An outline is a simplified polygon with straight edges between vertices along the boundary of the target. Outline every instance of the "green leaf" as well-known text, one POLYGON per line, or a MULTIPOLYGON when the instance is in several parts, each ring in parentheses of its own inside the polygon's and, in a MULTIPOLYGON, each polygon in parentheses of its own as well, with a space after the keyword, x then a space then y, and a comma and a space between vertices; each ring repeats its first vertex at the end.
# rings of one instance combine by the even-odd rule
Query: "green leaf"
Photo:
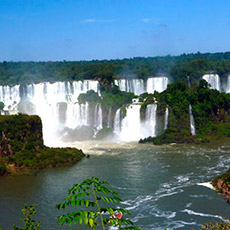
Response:
POLYGON ((80 215, 79 217, 79 223, 81 226, 83 219, 80 215))
POLYGON ((84 222, 87 227, 88 224, 88 217, 84 217, 84 222))
POLYGON ((86 200, 85 203, 86 207, 90 206, 89 205, 89 200, 86 200))

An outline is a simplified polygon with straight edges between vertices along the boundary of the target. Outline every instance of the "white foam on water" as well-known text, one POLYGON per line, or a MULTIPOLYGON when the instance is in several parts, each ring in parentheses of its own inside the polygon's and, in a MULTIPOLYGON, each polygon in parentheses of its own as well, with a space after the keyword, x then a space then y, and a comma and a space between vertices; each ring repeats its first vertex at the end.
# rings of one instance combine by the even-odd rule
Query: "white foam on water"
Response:
POLYGON ((134 200, 123 201, 120 203, 128 205, 133 205, 129 207, 126 207, 127 210, 131 210, 135 209, 141 205, 143 203, 152 199, 153 199, 153 196, 149 195, 145 195, 147 196, 139 196, 134 200))
POLYGON ((151 213, 150 214, 155 217, 170 219, 174 218, 175 216, 176 218, 176 212, 168 211, 154 210, 149 212, 151 213))
POLYGON ((216 189, 212 186, 211 182, 204 182, 202 183, 197 183, 197 185, 206 187, 210 189, 214 190, 216 189))
POLYGON ((188 214, 191 215, 193 215, 205 217, 210 217, 222 220, 223 222, 224 220, 221 216, 217 215, 202 213, 196 212, 192 210, 187 209, 183 209, 185 210, 180 211, 188 214))

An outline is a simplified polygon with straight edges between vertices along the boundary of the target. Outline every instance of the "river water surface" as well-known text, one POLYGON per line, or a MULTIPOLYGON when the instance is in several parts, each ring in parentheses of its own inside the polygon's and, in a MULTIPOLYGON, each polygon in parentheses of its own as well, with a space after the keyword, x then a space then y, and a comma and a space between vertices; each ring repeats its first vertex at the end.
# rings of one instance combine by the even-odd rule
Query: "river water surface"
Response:
POLYGON ((135 226, 141 226, 144 230, 155 229, 199 229, 202 223, 213 221, 213 222, 220 221, 223 217, 230 218, 230 206, 223 201, 223 197, 216 194, 216 192, 199 184, 210 181, 211 178, 223 172, 228 169, 230 162, 230 146, 225 145, 221 147, 215 148, 197 146, 177 145, 155 146, 146 144, 142 145, 135 143, 83 142, 72 144, 83 149, 85 153, 91 154, 91 158, 86 158, 77 164, 71 167, 49 169, 41 172, 36 175, 27 176, 5 177, 0 177, 0 228, 11 229, 13 224, 19 224, 20 211, 26 202, 29 204, 38 203, 37 217, 42 223, 42 229, 46 230, 63 229, 69 229, 57 225, 57 216, 63 213, 55 209, 55 204, 62 202, 67 194, 72 185, 92 176, 96 176, 101 179, 109 181, 111 188, 117 190, 123 199, 121 206, 130 210, 132 214, 129 218, 134 222, 135 226))

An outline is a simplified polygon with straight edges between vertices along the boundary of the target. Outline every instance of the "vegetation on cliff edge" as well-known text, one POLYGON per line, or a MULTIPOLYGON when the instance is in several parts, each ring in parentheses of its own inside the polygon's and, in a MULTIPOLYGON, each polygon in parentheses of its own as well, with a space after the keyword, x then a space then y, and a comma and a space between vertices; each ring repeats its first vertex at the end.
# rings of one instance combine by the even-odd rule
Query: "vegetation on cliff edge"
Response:
POLYGON ((84 155, 82 151, 75 148, 49 148, 43 145, 42 126, 41 119, 37 116, 33 116, 18 114, 20 115, 4 116, 0 116, 0 175, 7 173, 17 173, 15 174, 26 172, 30 169, 40 169, 50 167, 55 167, 59 166, 70 165, 80 160, 84 155))

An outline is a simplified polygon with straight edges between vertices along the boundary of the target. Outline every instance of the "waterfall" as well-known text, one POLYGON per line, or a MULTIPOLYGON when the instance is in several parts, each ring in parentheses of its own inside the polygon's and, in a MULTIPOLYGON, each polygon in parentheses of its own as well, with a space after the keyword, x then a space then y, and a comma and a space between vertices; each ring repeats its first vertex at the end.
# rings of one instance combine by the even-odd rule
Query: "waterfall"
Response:
POLYGON ((227 82, 227 86, 226 84, 225 91, 226 93, 230 93, 230 75, 228 75, 227 82))
POLYGON ((192 135, 196 135, 196 133, 194 119, 192 112, 192 108, 191 104, 189 104, 189 108, 190 122, 190 130, 192 135))
POLYGON ((107 127, 110 128, 112 128, 112 109, 110 106, 108 113, 107 127))
POLYGON ((89 104, 87 103, 83 104, 75 103, 69 103, 67 104, 66 119, 65 126, 69 128, 74 129, 78 127, 85 126, 89 126, 89 104))
POLYGON ((150 104, 148 106, 147 104, 146 113, 145 121, 146 119, 145 126, 145 137, 152 136, 152 137, 156 136, 156 118, 157 104, 150 104))
POLYGON ((168 83, 168 78, 166 77, 155 77, 151 78, 148 78, 146 88, 144 82, 142 79, 124 79, 116 80, 115 79, 114 84, 118 86, 121 91, 132 92, 136 95, 139 95, 145 92, 152 93, 154 93, 155 90, 159 92, 160 92, 164 91, 167 87, 168 83))
POLYGON ((132 104, 127 107, 126 114, 125 118, 122 120, 121 125, 121 130, 119 138, 124 141, 136 141, 142 138, 141 129, 140 109, 142 107, 139 105, 134 105, 132 104))
POLYGON ((115 79, 114 84, 120 87, 118 88, 122 91, 128 92, 132 92, 136 95, 139 95, 145 92, 144 85, 144 81, 141 79, 119 79, 121 80, 116 80, 115 79))
POLYGON ((147 81, 147 92, 150 93, 154 93, 154 91, 162 92, 163 91, 167 88, 168 82, 168 78, 166 77, 155 77, 153 78, 148 78, 147 81))
POLYGON ((4 109, 7 110, 17 110, 17 105, 19 104, 20 100, 20 96, 19 85, 17 85, 12 87, 6 86, 0 86, 0 100, 2 103, 3 101, 5 105, 4 109))
MULTIPOLYGON (((88 103, 84 104, 79 104, 77 99, 80 94, 92 90, 100 94, 99 85, 98 81, 90 80, 83 80, 85 81, 62 82, 51 83, 47 82, 36 84, 29 84, 25 86, 21 86, 17 85, 12 87, 6 86, 0 86, 0 99, 5 105, 5 110, 11 110, 8 112, 12 113, 15 111, 30 114, 35 114, 40 116, 42 120, 44 143, 50 146, 57 146, 59 138, 59 131, 63 129, 65 126, 73 129, 84 125, 89 125, 89 107, 88 103), (66 110, 61 112, 61 104, 67 106, 62 106, 66 110), (64 121, 60 121, 60 117, 64 117, 64 121), (63 116, 64 111, 66 114, 63 116), (63 115, 61 116, 60 111, 63 115)), ((98 108, 98 122, 99 120, 98 128, 102 126, 101 105, 98 108)))
POLYGON ((118 135, 120 134, 121 128, 121 109, 120 108, 116 111, 114 119, 114 133, 118 135))
POLYGON ((164 126, 164 130, 166 130, 168 127, 168 122, 169 110, 167 105, 165 112, 164 126))
POLYGON ((97 128, 95 129, 99 131, 100 130, 103 128, 102 123, 102 111, 101 104, 97 103, 95 107, 94 116, 94 127, 97 128))
POLYGON ((218 75, 216 74, 205 74, 202 78, 208 82, 211 86, 212 89, 216 89, 220 91, 220 80, 218 75))

